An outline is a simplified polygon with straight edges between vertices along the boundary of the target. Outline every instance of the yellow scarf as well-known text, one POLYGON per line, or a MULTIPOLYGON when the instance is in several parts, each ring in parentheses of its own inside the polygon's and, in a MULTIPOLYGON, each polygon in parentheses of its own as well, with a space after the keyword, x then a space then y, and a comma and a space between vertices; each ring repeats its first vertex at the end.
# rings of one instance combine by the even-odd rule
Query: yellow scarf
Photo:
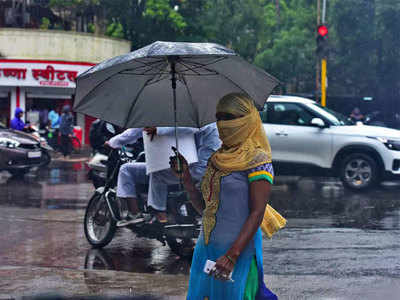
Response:
MULTIPOLYGON (((224 96, 219 102, 217 106, 217 112, 228 113, 236 117, 236 119, 224 121, 218 121, 217 124, 220 138, 223 143, 221 148, 213 154, 203 179, 202 188, 203 196, 206 202, 206 208, 203 214, 203 227, 205 235, 205 241, 207 245, 209 237, 216 223, 215 217, 219 203, 220 180, 222 176, 226 176, 235 171, 242 171, 254 168, 260 165, 271 162, 271 149, 260 118, 259 113, 254 105, 253 101, 244 95, 235 93, 224 96), (211 185, 215 187, 210 190, 211 185)), ((260 227, 269 238, 277 231, 285 226, 286 220, 269 205, 267 205, 262 223, 260 227)))
POLYGON ((232 172, 233 171, 241 171, 251 169, 263 164, 271 162, 271 149, 258 112, 255 106, 251 101, 239 98, 238 101, 222 101, 226 98, 222 98, 217 107, 217 112, 229 113, 239 118, 226 121, 218 121, 217 124, 220 138, 223 143, 221 148, 211 157, 211 161, 215 167, 221 170, 232 172))

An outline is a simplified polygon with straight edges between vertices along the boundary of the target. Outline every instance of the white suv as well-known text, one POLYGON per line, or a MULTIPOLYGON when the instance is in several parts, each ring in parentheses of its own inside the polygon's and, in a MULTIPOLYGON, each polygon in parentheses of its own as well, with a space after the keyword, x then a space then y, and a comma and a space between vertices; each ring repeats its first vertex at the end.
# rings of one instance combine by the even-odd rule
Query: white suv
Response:
POLYGON ((282 175, 319 175, 328 174, 340 177, 344 185, 351 189, 363 190, 377 184, 382 180, 388 177, 400 176, 400 131, 383 127, 359 125, 354 125, 343 115, 323 107, 311 100, 304 98, 288 96, 271 96, 265 104, 264 110, 260 114, 271 145, 273 162, 276 169, 276 173, 282 175))

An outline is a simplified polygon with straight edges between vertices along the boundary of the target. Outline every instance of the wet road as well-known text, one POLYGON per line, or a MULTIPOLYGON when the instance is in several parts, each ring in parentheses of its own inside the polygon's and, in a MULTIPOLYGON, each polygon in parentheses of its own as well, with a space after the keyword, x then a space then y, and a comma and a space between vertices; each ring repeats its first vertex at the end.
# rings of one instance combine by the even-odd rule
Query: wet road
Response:
MULTIPOLYGON (((168 248, 157 241, 136 238, 128 230, 120 230, 112 243, 103 250, 92 250, 84 238, 82 223, 85 205, 94 189, 86 178, 85 163, 53 162, 48 169, 26 175, 23 179, 10 177, 6 172, 0 173, 0 224, 2 231, 0 238, 0 298, 52 291, 71 295, 84 294, 131 295, 137 293, 149 293, 162 296, 166 299, 184 299, 190 266, 190 262, 174 255, 168 248)), ((272 193, 271 205, 288 218, 288 227, 269 240, 264 240, 264 272, 267 285, 283 299, 374 299, 383 295, 388 299, 400 299, 400 261, 399 257, 400 211, 400 184, 386 183, 376 190, 360 194, 345 191, 339 182, 331 178, 286 178, 278 178, 272 193)))

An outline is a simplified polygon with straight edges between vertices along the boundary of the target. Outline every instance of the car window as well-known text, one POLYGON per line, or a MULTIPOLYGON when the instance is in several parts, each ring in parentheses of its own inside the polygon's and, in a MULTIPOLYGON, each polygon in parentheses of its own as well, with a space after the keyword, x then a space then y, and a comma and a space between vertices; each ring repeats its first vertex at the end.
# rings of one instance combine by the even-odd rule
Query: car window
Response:
POLYGON ((312 103, 314 104, 309 104, 313 110, 315 110, 329 120, 332 124, 336 126, 347 125, 355 125, 355 123, 348 118, 341 114, 335 111, 329 109, 318 104, 312 103))
POLYGON ((310 112, 300 105, 293 103, 269 103, 268 106, 266 120, 268 123, 288 125, 306 126, 310 125, 311 121, 315 116, 310 112))
POLYGON ((264 107, 263 111, 258 112, 260 113, 261 122, 262 121, 264 123, 268 123, 268 106, 266 102, 264 105, 264 107))

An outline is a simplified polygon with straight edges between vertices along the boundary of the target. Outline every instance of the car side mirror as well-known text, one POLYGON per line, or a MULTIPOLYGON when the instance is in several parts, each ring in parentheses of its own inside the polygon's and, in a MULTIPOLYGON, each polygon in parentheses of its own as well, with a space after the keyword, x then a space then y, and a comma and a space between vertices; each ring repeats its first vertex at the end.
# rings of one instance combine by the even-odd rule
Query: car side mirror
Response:
POLYGON ((313 118, 310 123, 313 127, 314 126, 321 128, 325 128, 326 126, 325 122, 320 118, 313 118))

